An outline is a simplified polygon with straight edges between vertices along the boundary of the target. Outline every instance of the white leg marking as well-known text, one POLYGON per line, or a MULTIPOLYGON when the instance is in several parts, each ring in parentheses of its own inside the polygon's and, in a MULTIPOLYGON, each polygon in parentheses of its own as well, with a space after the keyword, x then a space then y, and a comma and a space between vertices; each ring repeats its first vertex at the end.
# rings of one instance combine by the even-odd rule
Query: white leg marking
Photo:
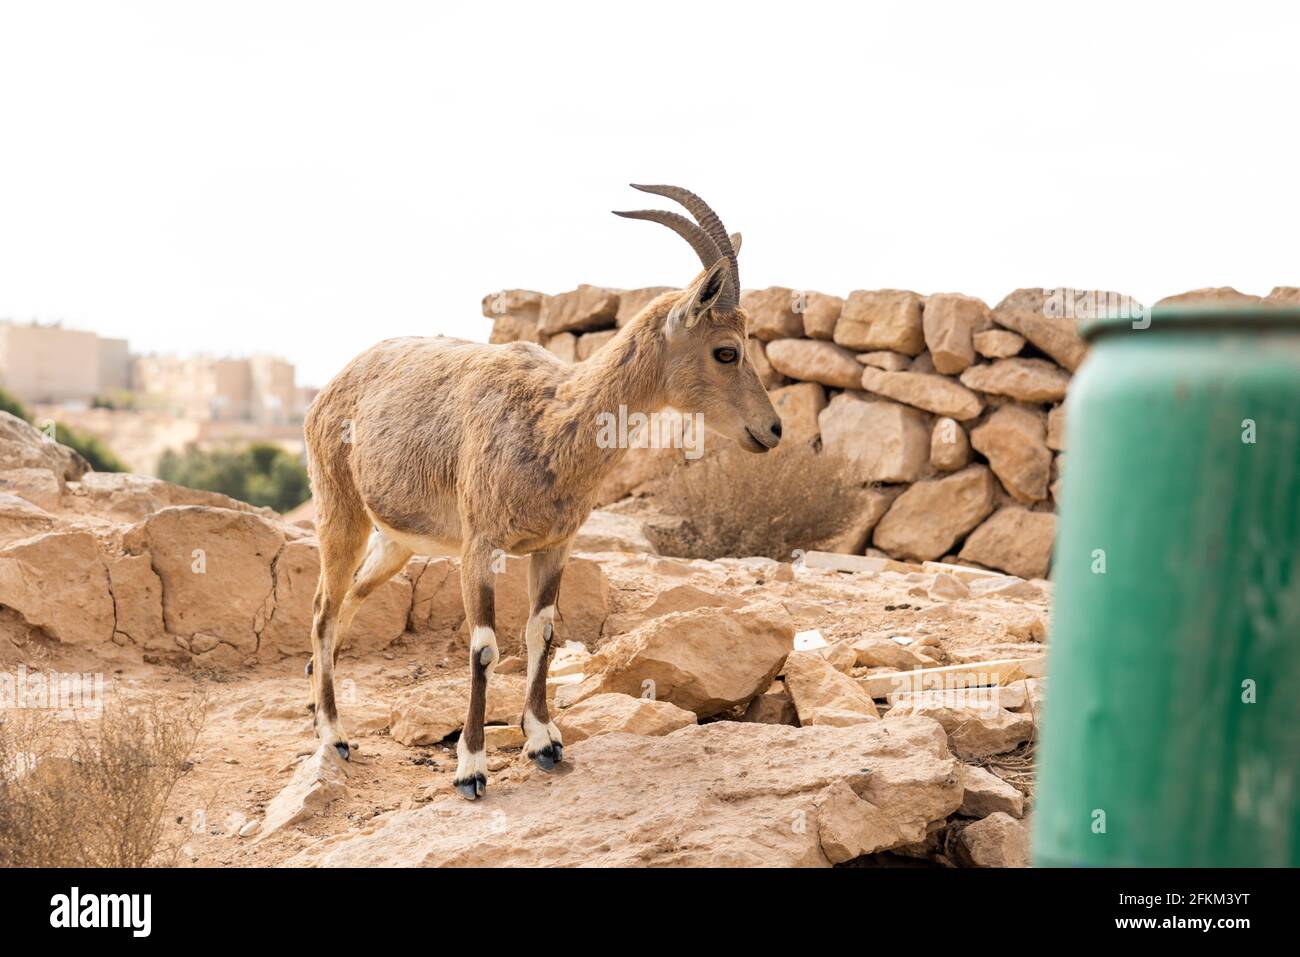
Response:
POLYGON ((470 646, 471 657, 479 659, 478 663, 487 665, 487 675, 490 677, 499 658, 498 644, 494 630, 486 626, 476 626, 472 632, 470 646), (490 654, 484 655, 484 649, 490 649, 490 654))

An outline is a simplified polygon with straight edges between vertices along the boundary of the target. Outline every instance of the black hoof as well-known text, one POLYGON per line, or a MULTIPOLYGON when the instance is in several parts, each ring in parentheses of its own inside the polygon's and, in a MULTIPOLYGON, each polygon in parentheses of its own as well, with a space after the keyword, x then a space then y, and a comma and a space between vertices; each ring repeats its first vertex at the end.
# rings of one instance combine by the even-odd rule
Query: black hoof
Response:
POLYGON ((340 755, 345 761, 350 759, 350 750, 348 744, 344 742, 337 742, 334 746, 340 755))
POLYGON ((484 795, 486 788, 486 780, 484 775, 478 774, 470 778, 453 782, 454 788, 458 795, 470 801, 476 800, 484 795))
POLYGON ((549 745, 540 751, 530 756, 539 769, 548 772, 553 771, 560 757, 555 745, 549 745))
POLYGON ((314 659, 309 659, 305 666, 305 674, 310 677, 313 673, 313 669, 314 659))

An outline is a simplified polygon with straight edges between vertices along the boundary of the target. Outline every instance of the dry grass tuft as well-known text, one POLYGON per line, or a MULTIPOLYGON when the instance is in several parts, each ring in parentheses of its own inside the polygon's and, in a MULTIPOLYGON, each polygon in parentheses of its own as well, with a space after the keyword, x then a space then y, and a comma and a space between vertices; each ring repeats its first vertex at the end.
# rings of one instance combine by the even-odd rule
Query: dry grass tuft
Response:
POLYGON ((683 519, 681 528, 655 542, 663 553, 686 558, 704 558, 763 556, 787 562, 796 549, 809 550, 820 548, 844 530, 860 507, 860 487, 850 477, 843 458, 814 450, 805 443, 790 442, 767 454, 751 454, 732 445, 676 467, 653 498, 657 508, 683 519))
POLYGON ((179 778, 190 767, 189 758, 202 725, 204 705, 200 698, 185 703, 154 697, 128 704, 116 697, 105 704, 101 716, 58 721, 50 712, 12 709, 0 710, 0 867, 53 867, 57 866, 132 867, 167 863, 174 849, 162 848, 164 808, 179 778))

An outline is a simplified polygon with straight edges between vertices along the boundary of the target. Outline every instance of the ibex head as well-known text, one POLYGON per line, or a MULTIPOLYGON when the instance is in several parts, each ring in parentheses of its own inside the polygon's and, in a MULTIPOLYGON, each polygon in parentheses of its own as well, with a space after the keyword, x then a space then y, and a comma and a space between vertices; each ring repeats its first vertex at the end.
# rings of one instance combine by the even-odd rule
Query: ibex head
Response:
POLYGON ((783 427, 746 352, 748 316, 739 304, 740 286, 737 259, 741 235, 729 236, 718 217, 701 198, 687 190, 673 186, 632 184, 634 188, 671 198, 691 212, 696 221, 666 210, 618 211, 615 215, 658 222, 682 236, 693 248, 705 269, 673 303, 666 314, 664 332, 667 345, 667 402, 684 413, 702 413, 705 427, 734 441, 750 452, 765 452, 778 445, 783 427))

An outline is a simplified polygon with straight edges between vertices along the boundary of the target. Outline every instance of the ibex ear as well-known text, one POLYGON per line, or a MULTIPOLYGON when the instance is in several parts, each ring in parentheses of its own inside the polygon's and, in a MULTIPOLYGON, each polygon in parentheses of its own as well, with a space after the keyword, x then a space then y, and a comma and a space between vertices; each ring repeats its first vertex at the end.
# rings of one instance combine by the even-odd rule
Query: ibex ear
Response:
POLYGON ((740 232, 736 232, 731 234, 729 238, 734 253, 738 254, 740 252, 742 241, 742 236, 740 232))
POLYGON ((676 331, 693 327, 704 313, 714 304, 723 290, 729 264, 725 257, 720 259, 697 279, 681 295, 671 308, 667 317, 667 332, 670 336, 676 331))

